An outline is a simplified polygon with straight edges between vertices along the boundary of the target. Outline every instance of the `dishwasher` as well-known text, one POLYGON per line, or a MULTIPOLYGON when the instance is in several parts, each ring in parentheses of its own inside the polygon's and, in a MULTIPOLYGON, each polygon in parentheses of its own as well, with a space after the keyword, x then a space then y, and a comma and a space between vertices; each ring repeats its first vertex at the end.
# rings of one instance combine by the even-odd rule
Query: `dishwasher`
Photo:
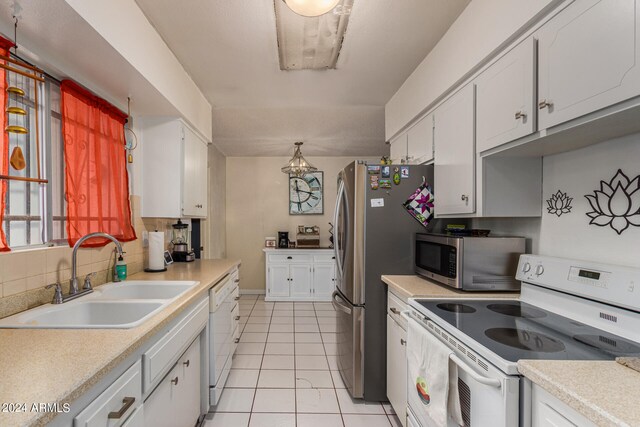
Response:
POLYGON ((239 318, 239 270, 235 270, 224 278, 219 285, 214 286, 210 291, 209 339, 209 356, 210 360, 209 373, 209 402, 210 406, 217 406, 232 365, 232 360, 240 337, 239 318))

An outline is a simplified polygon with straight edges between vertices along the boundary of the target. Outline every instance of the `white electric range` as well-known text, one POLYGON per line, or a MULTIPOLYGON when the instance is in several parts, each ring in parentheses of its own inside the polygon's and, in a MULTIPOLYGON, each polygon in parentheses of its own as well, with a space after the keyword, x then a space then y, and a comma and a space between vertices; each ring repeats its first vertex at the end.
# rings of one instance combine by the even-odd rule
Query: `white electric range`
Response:
MULTIPOLYGON (((447 344, 452 351, 450 360, 458 366, 458 386, 463 418, 466 426, 528 426, 530 402, 517 368, 517 361, 523 359, 570 360, 613 360, 619 356, 640 356, 640 270, 618 266, 564 259, 529 255, 521 255, 516 278, 523 282, 519 300, 499 299, 410 299, 410 310, 405 314, 447 344)), ((428 427, 420 397, 411 386, 415 379, 408 378, 409 426, 428 427)))

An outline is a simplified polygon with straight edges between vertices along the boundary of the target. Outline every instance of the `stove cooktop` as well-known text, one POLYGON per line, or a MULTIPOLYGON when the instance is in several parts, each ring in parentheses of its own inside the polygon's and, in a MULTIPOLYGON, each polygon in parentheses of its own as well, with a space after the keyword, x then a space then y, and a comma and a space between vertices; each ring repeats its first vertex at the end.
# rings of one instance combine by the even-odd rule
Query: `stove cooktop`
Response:
MULTIPOLYGON (((619 356, 640 356, 640 344, 517 300, 423 300, 417 299, 416 303, 431 313, 419 310, 436 323, 440 323, 438 318, 447 323, 503 359, 514 363, 521 359, 576 360, 612 360, 619 356)), ((463 337, 457 337, 464 343, 463 337)))

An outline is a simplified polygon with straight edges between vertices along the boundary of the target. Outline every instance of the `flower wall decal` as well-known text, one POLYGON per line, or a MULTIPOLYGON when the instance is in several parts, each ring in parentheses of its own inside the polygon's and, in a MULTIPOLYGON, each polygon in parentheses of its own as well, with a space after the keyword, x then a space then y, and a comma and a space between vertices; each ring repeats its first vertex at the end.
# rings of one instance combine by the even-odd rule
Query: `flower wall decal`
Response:
POLYGON ((600 181, 600 190, 594 190, 594 195, 585 195, 593 211, 586 213, 591 219, 589 224, 600 226, 602 227, 609 226, 616 231, 619 235, 631 225, 633 226, 640 227, 640 174, 631 180, 619 169, 615 175, 609 182, 600 181))
POLYGON ((548 199, 546 201, 548 205, 547 209, 548 213, 557 215, 559 217, 566 213, 570 213, 572 208, 571 204, 573 200, 573 198, 568 197, 567 193, 563 193, 563 192, 559 190, 548 199))

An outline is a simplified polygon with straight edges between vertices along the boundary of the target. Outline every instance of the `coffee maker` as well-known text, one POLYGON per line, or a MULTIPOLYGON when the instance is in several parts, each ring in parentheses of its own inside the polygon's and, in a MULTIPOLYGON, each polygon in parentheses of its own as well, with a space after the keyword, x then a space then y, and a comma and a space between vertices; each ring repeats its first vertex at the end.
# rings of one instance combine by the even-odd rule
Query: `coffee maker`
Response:
POLYGON ((288 248, 289 244, 289 236, 288 238, 289 233, 287 232, 279 231, 278 234, 278 248, 288 248))
POLYGON ((190 246, 190 240, 189 225, 184 223, 179 219, 177 223, 172 225, 173 230, 172 245, 172 259, 176 262, 190 262, 195 261, 195 254, 193 250, 190 246))

